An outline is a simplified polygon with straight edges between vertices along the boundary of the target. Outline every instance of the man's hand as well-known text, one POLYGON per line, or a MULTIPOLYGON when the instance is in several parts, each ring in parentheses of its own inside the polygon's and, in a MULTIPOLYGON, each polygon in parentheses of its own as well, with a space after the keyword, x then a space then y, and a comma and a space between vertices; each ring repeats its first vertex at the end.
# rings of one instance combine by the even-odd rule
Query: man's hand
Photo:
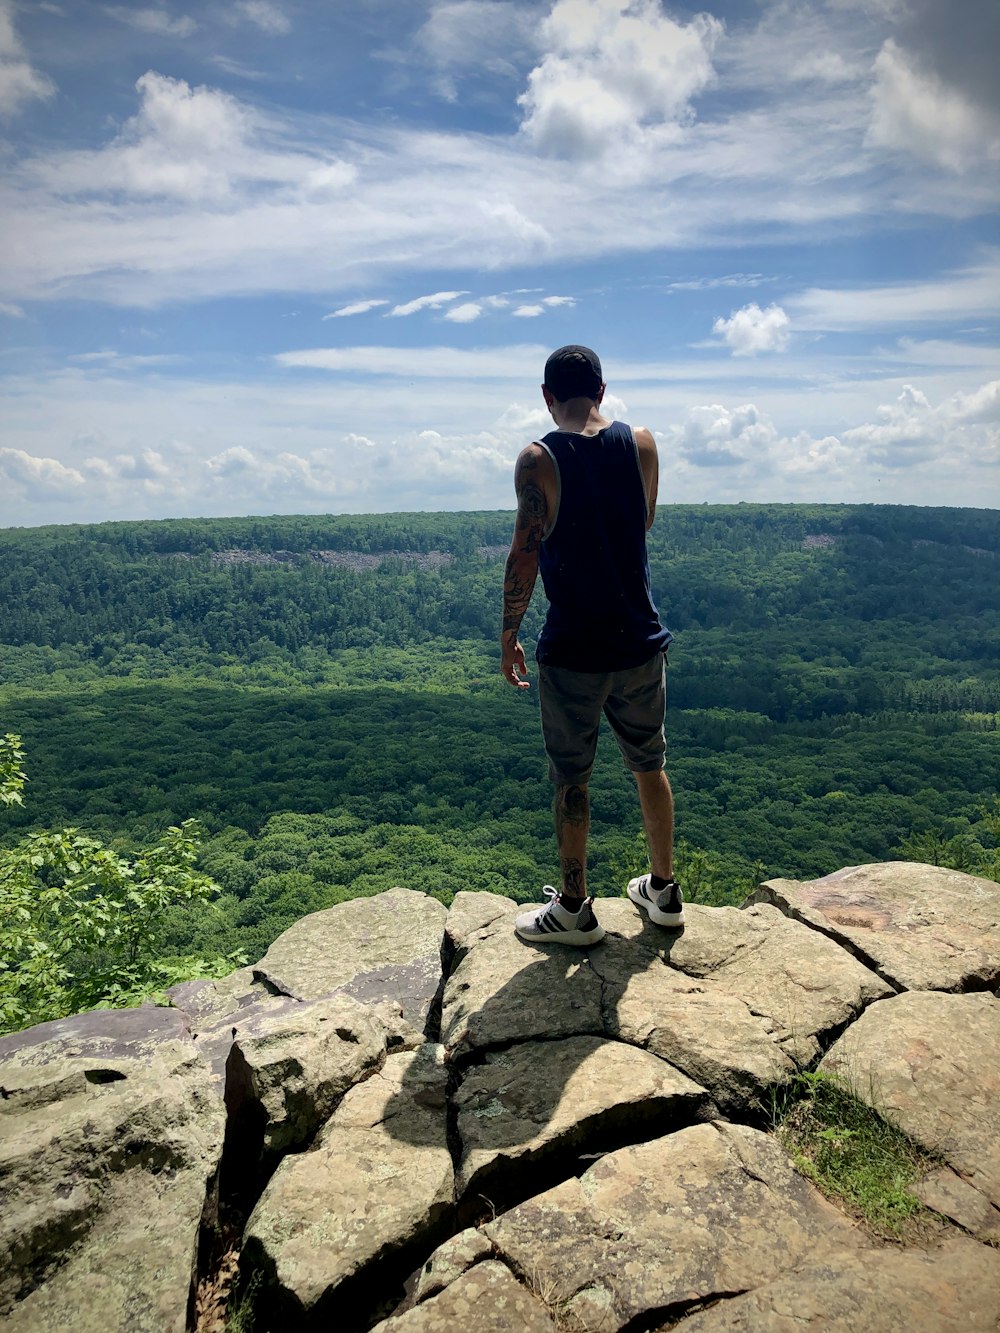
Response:
POLYGON ((520 689, 530 688, 530 682, 527 678, 527 668, 523 648, 519 641, 515 639, 510 643, 502 642, 502 653, 501 672, 507 682, 520 689))

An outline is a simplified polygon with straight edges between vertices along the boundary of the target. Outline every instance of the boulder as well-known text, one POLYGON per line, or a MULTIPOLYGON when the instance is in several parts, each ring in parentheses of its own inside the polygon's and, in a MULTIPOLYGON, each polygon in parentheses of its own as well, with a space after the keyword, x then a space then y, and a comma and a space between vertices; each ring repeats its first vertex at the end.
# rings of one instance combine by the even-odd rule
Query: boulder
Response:
POLYGON ((817 1257, 791 1274, 682 1320, 677 1327, 685 1333, 796 1333, 807 1328, 823 1329, 825 1333, 917 1333, 994 1333, 1000 1324, 1000 1253, 967 1239, 955 1239, 932 1251, 885 1248, 853 1252, 833 1252, 817 1257))
POLYGON ((302 1000, 315 999, 340 991, 371 1005, 386 1000, 398 1001, 408 1022, 423 1031, 441 986, 441 951, 446 908, 425 894, 398 887, 371 897, 354 899, 302 918, 277 938, 253 970, 255 976, 282 993, 302 1000))
POLYGON ((46 1024, 0 1039, 0 1313, 8 1330, 85 1333, 127 1330, 131 1333, 184 1333, 201 1225, 220 1159, 225 1125, 225 1111, 179 1011, 145 1005, 139 1009, 94 1012, 46 1024))
POLYGON ((798 1174, 774 1139, 752 1128, 718 1122, 694 1126, 606 1156, 585 1172, 520 1205, 482 1228, 503 1261, 557 1308, 568 1325, 613 1331, 632 1326, 655 1327, 654 1319, 675 1318, 692 1305, 761 1286, 831 1248, 852 1250, 862 1242, 853 1226, 798 1174))
POLYGON ((691 1122, 703 1112, 708 1098, 702 1088, 657 1057, 619 1042, 583 1036, 544 1042, 531 1042, 488 1054, 484 1064, 470 1068, 454 1098, 461 1149, 456 1181, 458 1194, 476 1194, 498 1204, 529 1193, 539 1169, 557 1161, 568 1174, 575 1152, 605 1150, 691 1122))
POLYGON ((312 1151, 283 1159, 248 1221, 241 1258, 242 1279, 260 1271, 265 1283, 260 1299, 276 1324, 283 1327, 324 1326, 337 1310, 358 1313, 357 1327, 365 1327, 362 1311, 376 1310, 413 1267, 448 1232, 453 1214, 454 1175, 446 1130, 446 1068, 441 1047, 429 1043, 410 1053, 389 1056, 381 1072, 350 1090, 326 1124, 312 1151))
POLYGON ((557 1333, 558 1327, 540 1301, 520 1283, 503 1264, 489 1260, 469 1269, 433 1298, 403 1313, 377 1324, 372 1333, 454 1333, 459 1329, 477 1333, 557 1333))
POLYGON ((874 1005, 831 1046, 819 1069, 839 1075, 854 1092, 931 1153, 943 1159, 995 1206, 1000 1206, 1000 1000, 986 993, 958 995, 912 991, 874 1005))
POLYGON ((414 1277, 412 1296, 407 1302, 408 1306, 426 1299, 441 1290, 474 1265, 492 1256, 493 1251, 491 1243, 478 1229, 469 1227, 459 1232, 442 1243, 414 1277))
POLYGON ((789 915, 836 939, 899 989, 956 991, 993 988, 1000 984, 1000 886, 993 881, 938 867, 904 861, 850 867, 811 881, 772 880, 762 884, 751 900, 771 902, 789 915))
POLYGON ((597 908, 607 934, 603 943, 585 952, 566 947, 525 944, 512 932, 517 906, 487 894, 457 896, 458 921, 447 929, 455 947, 453 969, 444 988, 441 1039, 460 1063, 476 1052, 519 1042, 587 1035, 613 1037, 644 1048, 674 1065, 706 1089, 727 1114, 744 1114, 765 1105, 768 1090, 817 1058, 824 1042, 874 999, 893 994, 892 988, 836 944, 766 905, 744 910, 689 906, 685 932, 666 932, 653 925, 625 899, 602 899, 597 908))
POLYGON ((345 994, 337 994, 308 1004, 284 997, 263 1011, 256 1008, 234 1032, 227 1064, 226 1103, 230 1118, 256 1125, 257 1148, 253 1160, 227 1164, 227 1169, 252 1172, 259 1152, 272 1159, 308 1144, 347 1090, 382 1067, 386 1052, 386 1032, 371 1010, 345 994))

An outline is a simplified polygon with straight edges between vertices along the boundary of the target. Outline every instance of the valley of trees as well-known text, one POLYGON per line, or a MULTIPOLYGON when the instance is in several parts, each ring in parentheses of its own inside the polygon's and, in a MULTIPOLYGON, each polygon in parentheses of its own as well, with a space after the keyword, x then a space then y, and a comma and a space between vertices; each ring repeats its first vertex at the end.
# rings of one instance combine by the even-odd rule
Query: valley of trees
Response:
MULTIPOLYGON (((194 817, 203 829, 199 866, 222 890, 212 902, 200 893, 168 911, 156 947, 166 958, 258 956, 277 933, 306 912, 401 883, 448 900, 459 888, 486 889, 530 901, 557 873, 535 691, 514 692, 499 679, 496 639, 503 562, 512 514, 466 513, 137 522, 0 531, 0 732, 20 736, 28 775, 23 802, 3 808, 0 848, 15 849, 34 830, 74 827, 128 856, 194 817)), ((852 863, 909 856, 996 875, 1000 736, 1000 512, 987 510, 745 504, 663 507, 648 540, 654 595, 675 636, 668 675, 668 768, 676 790, 681 875, 705 902, 738 901, 761 877, 812 877, 852 863)), ((610 739, 603 738, 593 782, 592 887, 615 895, 641 856, 634 788, 610 739)), ((522 637, 533 641, 544 609, 540 586, 522 637)))

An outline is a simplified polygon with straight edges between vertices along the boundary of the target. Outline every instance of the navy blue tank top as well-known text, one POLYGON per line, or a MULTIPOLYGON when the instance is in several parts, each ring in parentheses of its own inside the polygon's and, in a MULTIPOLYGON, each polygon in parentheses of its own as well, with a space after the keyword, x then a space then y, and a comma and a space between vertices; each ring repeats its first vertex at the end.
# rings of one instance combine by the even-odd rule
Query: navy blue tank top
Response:
POLYGON ((637 448, 631 427, 617 420, 593 436, 554 430, 540 441, 552 459, 557 477, 558 509, 555 523, 541 543, 539 565, 550 608, 535 651, 538 663, 589 672, 611 672, 640 665, 668 646, 672 636, 661 624, 651 595, 646 543, 647 502, 637 448))

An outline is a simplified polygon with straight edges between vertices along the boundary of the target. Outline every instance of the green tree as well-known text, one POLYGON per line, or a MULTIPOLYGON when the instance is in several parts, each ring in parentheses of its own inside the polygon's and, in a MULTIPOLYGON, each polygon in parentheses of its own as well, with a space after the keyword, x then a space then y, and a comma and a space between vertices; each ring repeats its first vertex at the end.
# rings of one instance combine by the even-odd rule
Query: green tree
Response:
MULTIPOLYGON (((164 986, 194 976, 223 975, 237 965, 237 959, 189 957, 164 961, 156 956, 162 927, 170 910, 181 904, 206 903, 218 890, 211 878, 195 869, 199 843, 196 820, 169 829, 156 845, 130 858, 74 828, 31 833, 13 847, 0 850, 0 1033, 90 1008, 130 1006, 154 995, 164 986)), ((0 790, 17 800, 24 781, 19 737, 8 735, 0 749, 0 790)))

